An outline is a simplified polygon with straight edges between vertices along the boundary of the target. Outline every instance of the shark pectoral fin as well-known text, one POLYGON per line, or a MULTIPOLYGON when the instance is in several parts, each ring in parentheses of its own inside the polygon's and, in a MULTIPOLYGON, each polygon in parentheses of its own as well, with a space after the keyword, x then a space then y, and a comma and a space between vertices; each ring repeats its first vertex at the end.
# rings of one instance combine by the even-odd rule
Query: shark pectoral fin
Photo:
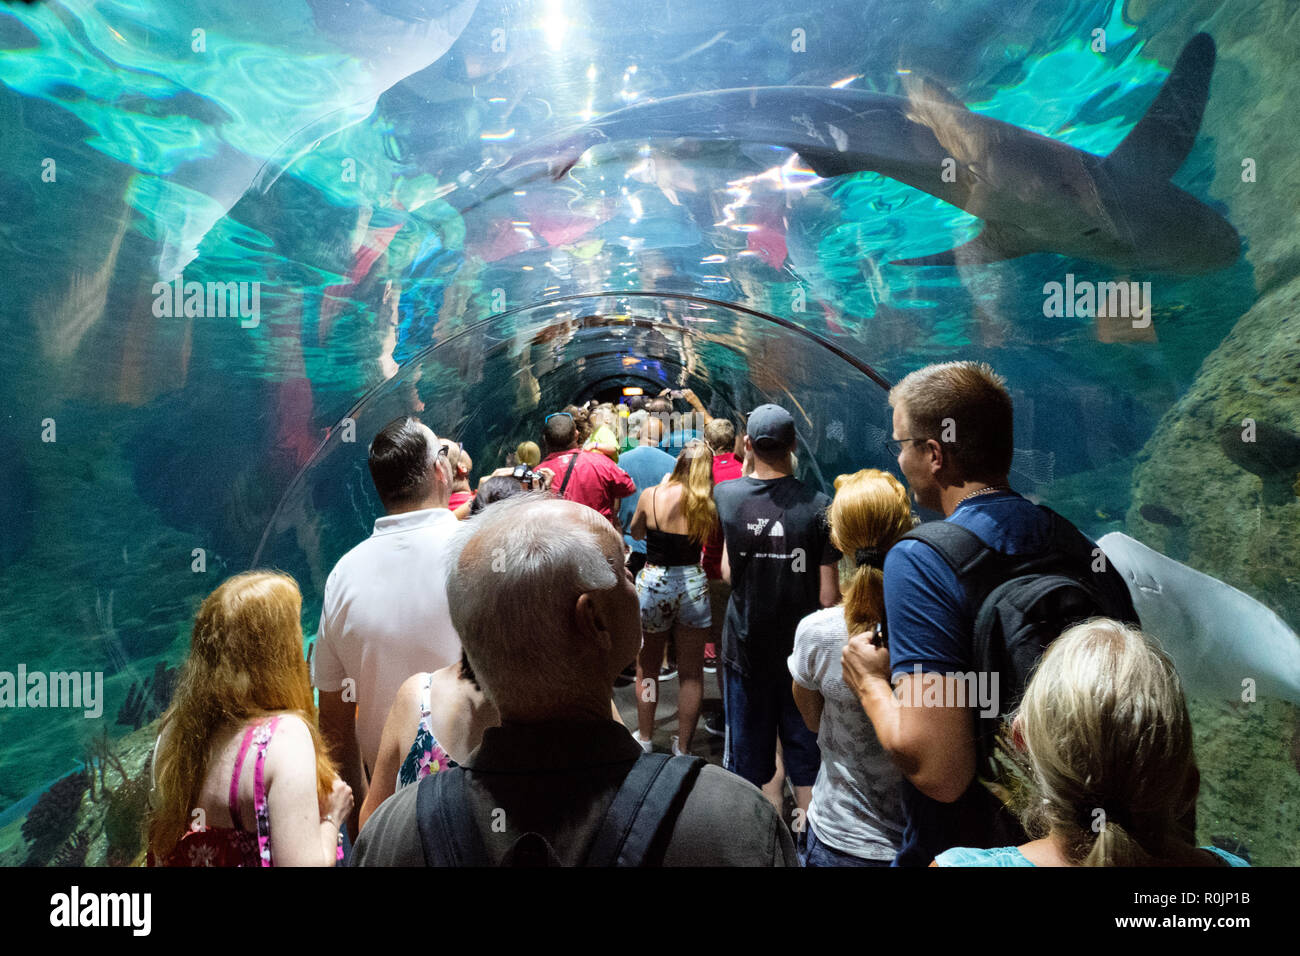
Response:
POLYGON ((965 121, 972 116, 968 107, 949 91, 933 80, 919 74, 905 74, 902 81, 908 102, 907 119, 930 130, 944 151, 964 165, 976 162, 981 153, 978 140, 970 139, 971 126, 965 121))
POLYGON ((1121 166, 1157 179, 1168 179, 1178 170, 1188 155, 1200 128, 1216 58, 1215 43, 1208 34, 1199 33, 1187 43, 1149 110, 1105 161, 1108 166, 1121 166))
POLYGON ((902 82, 910 107, 918 113, 926 113, 926 104, 935 104, 961 112, 968 112, 970 108, 948 90, 933 80, 921 74, 909 73, 903 76, 902 82))
POLYGON ((1036 250, 1017 243, 1007 241, 1006 233, 987 223, 984 230, 974 238, 965 243, 946 251, 925 256, 891 261, 889 265, 910 266, 942 266, 977 265, 1012 259, 1036 250))

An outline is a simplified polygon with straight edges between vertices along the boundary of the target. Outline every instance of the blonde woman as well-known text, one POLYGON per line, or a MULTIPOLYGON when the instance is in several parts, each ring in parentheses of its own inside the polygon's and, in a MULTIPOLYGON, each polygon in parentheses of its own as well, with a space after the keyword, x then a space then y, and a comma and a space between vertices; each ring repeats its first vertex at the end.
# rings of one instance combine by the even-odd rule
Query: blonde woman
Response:
POLYGON ((679 734, 673 738, 673 754, 689 752, 698 720, 703 694, 704 646, 709 637, 711 610, 707 578, 700 562, 703 545, 719 525, 713 498, 712 451, 704 441, 693 440, 679 453, 673 470, 662 483, 641 493, 628 531, 635 540, 646 540, 646 563, 635 579, 641 607, 643 641, 637 661, 636 683, 638 716, 637 742, 650 753, 658 695, 658 676, 667 637, 672 633, 677 650, 679 734))
POLYGON ((540 462, 541 458, 541 454, 539 446, 533 441, 528 440, 518 443, 516 450, 516 457, 517 463, 525 464, 534 469, 540 462))
POLYGON ((1067 630, 1047 648, 1027 688, 1012 727, 1013 742, 1026 761, 1032 792, 1022 822, 1034 840, 1021 846, 990 849, 953 848, 936 856, 934 866, 1249 866, 1243 859, 1214 847, 1196 847, 1185 824, 1196 804, 1200 778, 1194 755, 1191 723, 1179 679, 1171 660, 1141 631, 1110 619, 1095 618, 1067 630))
POLYGON ((153 808, 148 827, 149 864, 173 866, 333 866, 340 857, 339 831, 353 804, 351 789, 340 779, 321 739, 307 666, 302 652, 301 595, 291 576, 270 572, 248 572, 229 579, 204 600, 195 619, 190 652, 155 748, 153 808))
POLYGON ((905 821, 900 796, 901 775, 880 743, 855 691, 844 682, 841 671, 841 653, 851 634, 874 631, 883 619, 883 565, 886 552, 914 523, 907 491, 892 475, 872 468, 836 478, 836 493, 828 513, 831 543, 855 565, 841 604, 812 613, 799 622, 788 666, 793 678, 793 699, 809 729, 816 733, 822 758, 809 807, 802 854, 804 866, 889 866, 900 848, 905 821))

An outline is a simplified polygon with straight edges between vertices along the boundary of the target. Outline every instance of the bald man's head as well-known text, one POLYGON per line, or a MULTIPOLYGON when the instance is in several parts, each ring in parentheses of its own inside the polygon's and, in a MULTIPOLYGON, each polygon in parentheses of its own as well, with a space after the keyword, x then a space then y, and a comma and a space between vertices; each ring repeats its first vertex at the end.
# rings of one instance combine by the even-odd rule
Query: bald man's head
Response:
POLYGON ((478 678, 503 715, 526 714, 530 720, 567 712, 578 701, 602 700, 606 712, 613 678, 635 654, 641 638, 635 587, 625 573, 622 539, 607 520, 590 508, 541 493, 529 493, 498 502, 458 527, 450 549, 447 591, 452 620, 478 678))

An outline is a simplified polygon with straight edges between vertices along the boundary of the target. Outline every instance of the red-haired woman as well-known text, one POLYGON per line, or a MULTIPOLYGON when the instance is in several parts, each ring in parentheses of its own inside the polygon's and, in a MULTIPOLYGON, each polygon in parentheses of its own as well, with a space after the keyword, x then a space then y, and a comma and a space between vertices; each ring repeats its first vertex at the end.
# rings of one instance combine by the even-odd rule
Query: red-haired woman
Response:
POLYGON ((248 572, 228 579, 202 603, 194 624, 190 654, 163 722, 155 753, 153 807, 148 829, 150 865, 176 866, 331 866, 340 858, 339 830, 353 804, 352 791, 339 777, 320 737, 307 666, 302 653, 301 594, 292 577, 274 572, 248 572))

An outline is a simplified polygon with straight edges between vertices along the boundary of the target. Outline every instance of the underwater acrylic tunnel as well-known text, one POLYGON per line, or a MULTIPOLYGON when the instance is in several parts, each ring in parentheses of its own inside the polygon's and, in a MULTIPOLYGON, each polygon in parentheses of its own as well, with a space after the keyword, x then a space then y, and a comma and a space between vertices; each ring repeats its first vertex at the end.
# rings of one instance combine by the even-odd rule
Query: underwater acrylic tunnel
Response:
POLYGON ((889 386, 915 368, 952 359, 986 360, 1008 381, 1016 411, 1011 486, 1108 542, 1187 681, 1201 779, 1197 837, 1265 865, 1300 865, 1300 365, 1296 133, 1283 105, 1300 97, 1294 58, 1300 12, 1290 0, 1009 0, 820 0, 815 5, 571 0, 208 0, 128 3, 48 2, 0 4, 0 593, 0 865, 127 864, 138 857, 150 752, 183 660, 198 602, 228 576, 255 566, 287 570, 303 589, 303 630, 311 643, 329 570, 382 513, 365 465, 368 441, 393 417, 409 413, 462 444, 483 474, 540 431, 546 413, 623 387, 692 389, 712 414, 737 421, 764 401, 787 407, 796 421, 800 478, 827 492, 837 475, 867 467, 891 470, 889 386), (39 701, 28 692, 32 675, 50 676, 39 701), (1188 595, 1174 613, 1155 594, 1188 595), (63 701, 73 673, 80 707, 63 701))

